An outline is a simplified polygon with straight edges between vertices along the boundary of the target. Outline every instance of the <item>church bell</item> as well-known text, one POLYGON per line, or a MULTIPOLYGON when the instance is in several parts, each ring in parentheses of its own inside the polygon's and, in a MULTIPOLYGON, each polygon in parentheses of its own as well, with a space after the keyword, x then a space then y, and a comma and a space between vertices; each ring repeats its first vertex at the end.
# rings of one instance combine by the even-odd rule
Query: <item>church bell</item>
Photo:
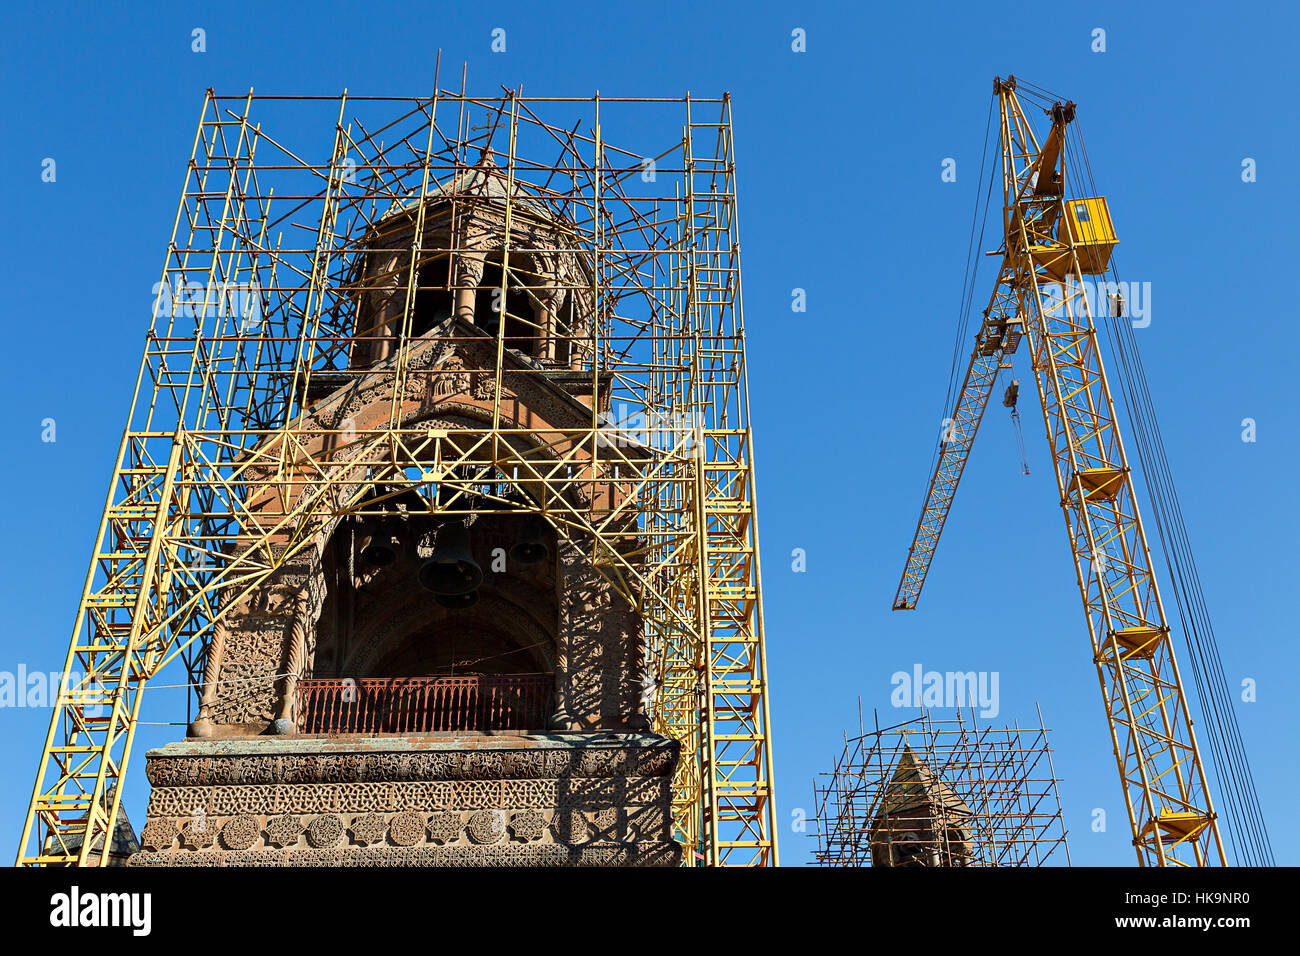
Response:
POLYGON ((472 555, 469 529, 462 523, 453 521, 444 524, 437 530, 433 554, 421 564, 417 574, 418 581, 421 586, 437 595, 446 596, 461 596, 476 590, 483 579, 483 571, 472 555))
POLYGON ((509 559, 524 565, 536 564, 546 559, 549 553, 545 540, 545 522, 539 517, 531 515, 522 519, 518 538, 509 551, 509 559))
POLYGON ((396 559, 398 554, 395 542, 394 523, 388 518, 376 516, 368 516, 361 519, 356 539, 357 552, 362 560, 369 565, 380 567, 391 565, 396 559))

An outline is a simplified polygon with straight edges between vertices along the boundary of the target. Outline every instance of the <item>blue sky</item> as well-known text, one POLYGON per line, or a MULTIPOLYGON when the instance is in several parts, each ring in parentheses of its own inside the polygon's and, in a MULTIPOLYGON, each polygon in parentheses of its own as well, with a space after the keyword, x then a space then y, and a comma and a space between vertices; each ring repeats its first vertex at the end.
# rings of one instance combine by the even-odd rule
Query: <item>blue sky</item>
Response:
MULTIPOLYGON (((811 776, 829 766, 861 704, 889 724, 912 713, 890 707, 891 673, 913 668, 999 672, 1000 722, 1031 721, 1040 702, 1051 736, 1075 864, 1134 863, 1038 410, 1022 405, 1032 475, 1020 476, 1011 427, 1000 405, 989 410, 917 613, 888 610, 920 504, 947 379, 992 76, 1011 72, 1077 101, 1094 173, 1117 225, 1124 279, 1152 282, 1152 324, 1137 332, 1231 688, 1255 679, 1258 699, 1236 705, 1278 862, 1300 863, 1300 838, 1284 825, 1298 784, 1295 703, 1300 687, 1294 620, 1296 409, 1295 226, 1294 9, 1262 3, 1230 9, 1089 4, 1087 10, 1024 4, 995 12, 967 5, 697 4, 242 4, 76 9, 50 3, 13 9, 3 41, 9 100, 0 133, 6 227, 0 234, 9 356, 2 394, 12 430, 3 482, 5 549, 0 554, 0 672, 61 667, 123 423, 203 92, 427 94, 438 47, 445 65, 467 61, 471 92, 521 86, 528 95, 733 95, 778 801, 785 863, 804 862, 812 841, 790 831, 791 812, 811 806, 811 776), (207 30, 207 53, 190 52, 192 28, 207 30), (1095 807, 1111 814, 1107 833, 1089 829, 1095 807), (807 289, 807 313, 790 312, 794 287, 807 289), (491 30, 507 30, 507 52, 490 52, 491 30), (57 159, 57 183, 41 182, 43 158, 57 159), (57 442, 40 441, 44 418, 57 420, 57 442), (957 182, 941 182, 943 159, 957 160, 957 182), (792 29, 806 30, 807 52, 791 52, 792 29), (807 572, 791 571, 792 549, 806 549, 807 572), (1241 162, 1256 160, 1258 181, 1243 183, 1241 162), (1257 441, 1241 441, 1245 417, 1256 419, 1257 441), (1091 52, 1096 27, 1106 30, 1106 52, 1091 52)), ((50 711, 0 708, 0 859, 12 859, 50 711)), ((137 824, 144 816, 143 749, 180 735, 180 727, 149 726, 139 736, 126 807, 137 824)))

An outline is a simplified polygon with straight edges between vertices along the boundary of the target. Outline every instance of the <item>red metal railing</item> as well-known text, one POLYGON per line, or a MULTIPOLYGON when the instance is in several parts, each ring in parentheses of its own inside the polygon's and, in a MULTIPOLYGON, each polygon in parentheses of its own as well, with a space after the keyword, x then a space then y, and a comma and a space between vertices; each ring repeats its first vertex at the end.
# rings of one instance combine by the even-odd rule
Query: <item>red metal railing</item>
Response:
POLYGON ((520 674, 516 675, 415 678, 300 679, 296 689, 299 733, 428 733, 436 731, 543 730, 554 708, 554 674, 520 674))

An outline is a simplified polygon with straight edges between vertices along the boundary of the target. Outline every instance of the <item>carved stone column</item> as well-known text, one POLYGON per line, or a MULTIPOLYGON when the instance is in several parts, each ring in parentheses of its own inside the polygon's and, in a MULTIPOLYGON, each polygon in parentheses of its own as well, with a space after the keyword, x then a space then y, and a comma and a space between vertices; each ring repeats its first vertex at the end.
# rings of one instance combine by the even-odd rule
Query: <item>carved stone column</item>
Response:
POLYGON ((540 286, 533 290, 537 298, 534 308, 534 320, 539 329, 538 334, 542 346, 537 350, 538 358, 546 364, 556 364, 560 345, 556 317, 556 311, 560 294, 553 281, 548 279, 540 286))
POLYGON ((460 252, 456 258, 455 281, 456 286, 455 299, 455 314, 466 321, 474 323, 475 298, 485 270, 485 257, 483 252, 460 252))

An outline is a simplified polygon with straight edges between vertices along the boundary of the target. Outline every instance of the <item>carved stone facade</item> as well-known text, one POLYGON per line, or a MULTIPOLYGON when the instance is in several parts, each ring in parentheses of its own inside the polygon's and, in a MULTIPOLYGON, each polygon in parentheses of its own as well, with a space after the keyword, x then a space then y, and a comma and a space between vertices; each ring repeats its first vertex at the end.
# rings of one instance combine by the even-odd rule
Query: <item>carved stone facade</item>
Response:
MULTIPOLYGON (((279 566, 248 594, 243 584, 224 600, 225 617, 215 630, 210 645, 199 716, 191 731, 196 736, 257 735, 278 718, 290 718, 292 682, 282 675, 302 677, 341 675, 347 662, 336 659, 326 668, 317 668, 319 618, 331 591, 324 568, 329 547, 343 529, 340 520, 322 515, 303 527, 287 528, 283 534, 311 540, 289 560, 279 560, 283 547, 270 544, 279 566)), ((559 614, 549 634, 559 707, 569 720, 564 729, 636 730, 646 726, 640 702, 644 648, 641 622, 628 603, 588 561, 589 542, 558 541, 559 614)), ((491 417, 492 399, 469 400, 463 393, 431 397, 430 376, 462 349, 429 342, 411 347, 407 385, 411 400, 401 403, 403 427, 442 429, 477 427, 491 417)), ((517 418, 503 418, 502 428, 587 427, 591 410, 538 378, 507 375, 506 403, 517 418)), ((378 379, 322 403, 309 414, 324 428, 371 428, 390 412, 391 394, 378 379)), ((272 495, 263 502, 253 498, 247 505, 251 516, 272 525, 282 517, 281 509, 271 510, 272 495)), ((608 497, 622 492, 614 483, 601 483, 596 493, 608 497)), ((480 563, 488 567, 488 541, 476 543, 480 563)), ((373 660, 382 657, 383 648, 370 647, 373 660)), ((588 498, 572 502, 579 509, 592 504, 588 498)), ((575 481, 575 496, 581 493, 582 481, 575 481)))
POLYGON ((355 739, 283 738, 231 741, 184 741, 148 752, 148 773, 153 788, 138 852, 130 865, 558 866, 581 865, 679 865, 681 849, 670 837, 671 780, 678 758, 678 743, 652 734, 559 734, 503 736, 470 735, 355 739))

